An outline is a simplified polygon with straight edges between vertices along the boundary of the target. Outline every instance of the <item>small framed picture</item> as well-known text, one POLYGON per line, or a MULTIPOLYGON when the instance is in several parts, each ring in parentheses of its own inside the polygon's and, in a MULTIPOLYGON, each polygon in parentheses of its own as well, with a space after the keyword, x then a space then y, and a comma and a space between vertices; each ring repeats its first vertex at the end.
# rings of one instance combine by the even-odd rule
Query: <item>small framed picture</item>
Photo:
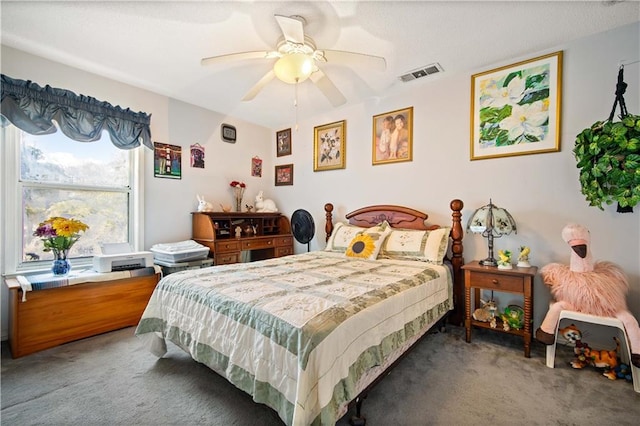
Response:
POLYGON ((257 156, 252 158, 251 163, 251 176, 258 177, 262 177, 262 166, 263 160, 258 157, 257 156))
POLYGON ((276 143, 277 157, 285 156, 287 155, 291 155, 292 151, 291 148, 291 128, 287 129, 276 132, 276 143))
POLYGON ((344 169, 346 165, 346 120, 340 121, 320 126, 314 127, 314 171, 320 171, 336 169, 344 169))
POLYGON ((413 107, 409 107, 404 109, 392 111, 380 114, 373 117, 373 145, 372 150, 373 156, 372 163, 373 165, 408 161, 412 161, 412 140, 413 118, 413 107))
POLYGON ((294 164, 286 164, 284 165, 275 165, 275 186, 293 185, 294 164))
POLYGON ((156 142, 154 142, 154 177, 177 179, 181 179, 181 153, 182 149, 181 146, 174 145, 156 142))

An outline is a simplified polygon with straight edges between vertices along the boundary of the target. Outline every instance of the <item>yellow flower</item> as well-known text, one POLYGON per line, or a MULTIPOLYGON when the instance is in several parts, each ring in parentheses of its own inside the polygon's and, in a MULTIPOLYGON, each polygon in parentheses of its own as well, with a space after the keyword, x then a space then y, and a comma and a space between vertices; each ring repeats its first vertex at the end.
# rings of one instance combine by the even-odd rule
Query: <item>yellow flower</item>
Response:
POLYGON ((375 244, 372 238, 367 234, 359 234, 353 239, 346 252, 346 256, 351 257, 363 258, 367 258, 373 254, 375 248, 375 244))
POLYGON ((74 219, 69 219, 58 217, 52 219, 52 226, 58 236, 69 237, 76 236, 81 231, 86 231, 88 228, 88 226, 82 222, 74 219))
POLYGON ((52 251, 56 253, 70 249, 80 237, 80 232, 86 231, 89 227, 82 222, 74 219, 69 219, 61 217, 52 217, 39 224, 33 235, 41 238, 43 242, 45 252, 52 251))

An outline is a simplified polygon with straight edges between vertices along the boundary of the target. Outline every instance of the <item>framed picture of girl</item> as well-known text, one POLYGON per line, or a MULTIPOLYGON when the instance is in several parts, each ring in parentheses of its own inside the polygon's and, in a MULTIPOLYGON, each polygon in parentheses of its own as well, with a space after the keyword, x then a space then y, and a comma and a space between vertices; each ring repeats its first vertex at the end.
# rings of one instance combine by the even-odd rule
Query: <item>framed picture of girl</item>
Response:
POLYGON ((410 107, 402 109, 388 112, 373 116, 372 149, 372 164, 374 165, 399 162, 412 161, 412 139, 413 117, 413 107, 410 107))

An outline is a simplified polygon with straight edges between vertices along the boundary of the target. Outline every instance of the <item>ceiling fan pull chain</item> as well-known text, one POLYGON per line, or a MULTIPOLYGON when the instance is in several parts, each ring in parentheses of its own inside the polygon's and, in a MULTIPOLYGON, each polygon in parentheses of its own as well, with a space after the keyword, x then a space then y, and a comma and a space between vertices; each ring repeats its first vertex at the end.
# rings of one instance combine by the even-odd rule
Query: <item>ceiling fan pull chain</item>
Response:
POLYGON ((294 90, 294 98, 295 118, 295 130, 297 133, 298 129, 298 84, 299 80, 297 77, 296 80, 294 90))

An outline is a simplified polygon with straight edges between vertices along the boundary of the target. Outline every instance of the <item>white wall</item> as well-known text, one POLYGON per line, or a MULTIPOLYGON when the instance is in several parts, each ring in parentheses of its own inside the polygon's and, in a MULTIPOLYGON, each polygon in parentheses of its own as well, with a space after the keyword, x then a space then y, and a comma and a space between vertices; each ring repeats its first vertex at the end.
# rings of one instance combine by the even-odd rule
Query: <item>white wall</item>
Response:
MULTIPOLYGON (((278 157, 276 163, 295 163, 294 187, 276 187, 273 192, 288 215, 298 208, 305 208, 314 215, 317 229, 312 249, 324 247, 324 204, 329 201, 335 205, 336 217, 341 218, 348 212, 368 204, 402 204, 428 212, 433 223, 449 223, 449 201, 457 197, 464 201, 463 219, 464 225, 472 212, 492 199, 496 204, 509 210, 517 222, 518 233, 495 240, 495 250, 508 249, 515 253, 521 244, 531 246, 531 263, 540 266, 553 262, 569 263, 570 250, 561 238, 561 228, 570 221, 584 224, 591 230, 593 255, 596 260, 609 260, 619 263, 629 276, 631 289, 628 299, 631 311, 640 319, 640 206, 636 206, 634 213, 619 215, 611 205, 604 212, 589 206, 580 192, 576 163, 572 152, 576 135, 596 121, 606 119, 612 108, 619 64, 622 59, 629 62, 640 59, 640 24, 636 23, 608 32, 505 61, 460 75, 445 75, 433 83, 422 85, 407 83, 407 93, 390 98, 377 99, 354 106, 349 106, 300 124, 299 131, 293 133, 292 157, 278 157), (470 129, 470 75, 559 50, 564 50, 561 152, 469 161, 470 129), (372 166, 372 115, 410 106, 414 107, 414 149, 412 162, 372 166), (347 120, 346 170, 313 172, 313 127, 339 120, 347 120)), ((625 66, 625 80, 629 85, 625 98, 629 113, 640 114, 640 63, 625 66)), ((538 276, 535 280, 534 321, 537 328, 547 311, 550 293, 538 276)), ((487 241, 478 235, 465 234, 464 257, 467 261, 487 257, 487 241)), ((299 244, 297 252, 307 249, 299 244)))
MULTIPOLYGON (((334 218, 343 218, 345 213, 368 204, 400 204, 429 212, 429 222, 445 224, 450 222, 449 202, 456 197, 464 200, 463 220, 465 224, 473 210, 487 203, 489 198, 512 213, 518 225, 518 234, 495 240, 496 249, 516 250, 521 245, 530 245, 532 263, 539 266, 552 262, 569 263, 569 249, 560 237, 561 228, 568 222, 582 223, 591 229, 594 258, 618 262, 629 275, 631 288, 628 300, 632 312, 640 319, 640 206, 631 214, 617 214, 613 205, 603 212, 588 205, 581 194, 572 150, 576 134, 596 121, 607 118, 612 105, 619 62, 640 59, 640 24, 635 24, 517 58, 505 58, 504 62, 473 71, 478 72, 559 50, 564 50, 564 71, 561 140, 561 152, 474 161, 469 160, 470 74, 453 75, 445 75, 429 84, 408 83, 406 93, 342 108, 299 124, 299 132, 292 131, 292 156, 275 157, 275 129, 268 129, 96 76, 2 46, 2 72, 12 77, 60 87, 152 114, 152 135, 154 141, 179 145, 187 152, 190 144, 197 142, 206 147, 206 169, 190 169, 187 157, 183 156, 183 179, 177 180, 153 178, 152 152, 146 154, 145 181, 145 245, 190 238, 191 229, 189 213, 196 208, 196 193, 204 194, 213 204, 232 202, 228 182, 241 179, 249 185, 245 199, 249 203, 261 188, 287 216, 300 207, 313 213, 317 229, 311 249, 324 248, 324 204, 331 201, 335 205, 334 218), (371 166, 372 115, 409 106, 414 106, 413 162, 371 166), (313 173, 313 127, 338 120, 347 120, 346 169, 313 173), (275 187, 273 183, 273 165, 294 163, 294 185, 275 187), (237 126, 239 138, 235 146, 219 141, 219 125, 223 121, 237 126), (250 178, 250 159, 256 155, 264 160, 263 178, 250 178)), ((640 64, 625 67, 625 79, 630 86, 625 97, 630 113, 640 113, 639 89, 640 64)), ((539 325, 547 310, 550 293, 537 276, 535 282, 535 328, 539 325)), ((486 240, 477 235, 466 234, 464 256, 467 261, 486 257, 486 240)), ((6 336, 6 290, 2 287, 3 336, 6 336)), ((296 244, 296 252, 306 251, 306 246, 296 244)))

